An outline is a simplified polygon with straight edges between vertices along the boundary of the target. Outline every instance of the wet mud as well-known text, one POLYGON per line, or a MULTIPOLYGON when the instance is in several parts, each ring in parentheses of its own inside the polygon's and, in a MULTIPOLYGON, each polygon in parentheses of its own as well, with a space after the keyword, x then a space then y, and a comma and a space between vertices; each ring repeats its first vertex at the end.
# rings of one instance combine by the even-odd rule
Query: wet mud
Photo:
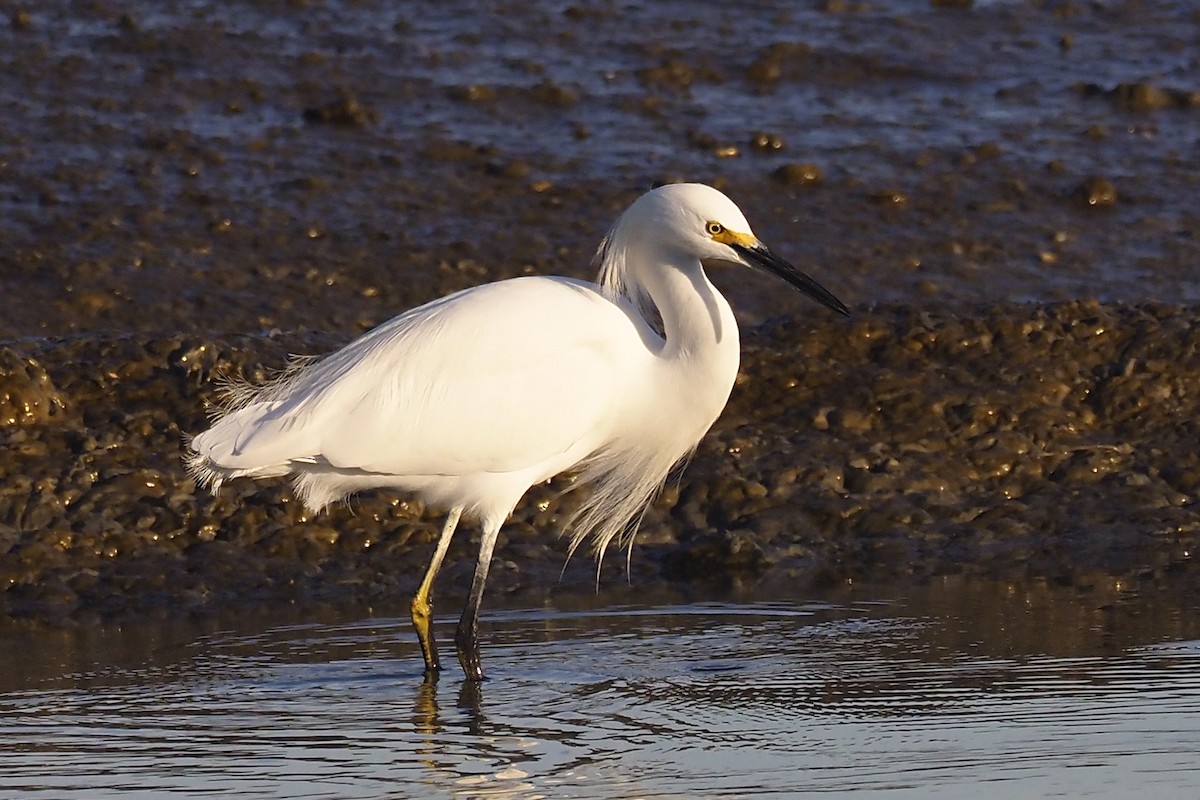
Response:
MULTIPOLYGON (((279 599, 381 598, 411 591, 433 545, 437 513, 380 492, 310 520, 281 483, 232 483, 215 499, 195 490, 179 463, 182 437, 201 429, 218 374, 268 375, 292 353, 322 353, 413 305, 479 282, 529 273, 589 276, 593 248, 625 204, 658 181, 703 180, 723 188, 744 210, 763 240, 813 274, 855 310, 846 323, 756 275, 714 274, 746 325, 743 371, 729 408, 680 479, 650 512, 632 559, 634 585, 789 586, 883 577, 917 581, 959 573, 1110 591, 1191 573, 1197 538, 1200 259, 1199 18, 1187 3, 1042 4, 879 2, 763 6, 728 20, 703 3, 662 3, 641 7, 456 4, 448 9, 365 2, 118 3, 17 3, 0 24, 0 291, 0 612, 27 619, 108 616, 279 599)), ((532 491, 504 532, 490 586, 493 593, 592 586, 595 567, 578 556, 558 582, 566 547, 555 534, 572 501, 565 480, 532 491)), ((464 588, 474 548, 460 536, 442 582, 464 588)), ((600 582, 625 581, 623 559, 611 557, 600 582)))
MULTIPOLYGON (((709 583, 723 589, 969 574, 992 579, 1040 578, 1064 585, 1112 589, 1193 571, 1200 530, 1194 501, 1200 488, 1200 318, 1194 309, 1075 302, 1045 306, 984 308, 969 317, 896 306, 861 310, 852 322, 777 320, 748 334, 743 371, 730 406, 683 473, 646 517, 627 577, 621 557, 610 557, 601 581, 709 583)), ((183 436, 202 429, 219 375, 265 376, 291 352, 323 352, 335 343, 324 335, 212 338, 95 337, 3 347, 4 451, 10 467, 0 494, 1 608, 13 615, 114 614, 161 606, 181 609, 276 597, 365 601, 412 592, 441 526, 437 512, 383 493, 370 493, 312 519, 291 497, 286 482, 234 482, 214 498, 196 489, 180 462, 183 436)), ((496 592, 589 587, 593 564, 578 555, 560 580, 567 546, 556 534, 574 506, 568 478, 533 488, 503 532, 491 588, 496 592)), ((475 547, 468 535, 455 542, 444 579, 451 587, 467 584, 475 547)))

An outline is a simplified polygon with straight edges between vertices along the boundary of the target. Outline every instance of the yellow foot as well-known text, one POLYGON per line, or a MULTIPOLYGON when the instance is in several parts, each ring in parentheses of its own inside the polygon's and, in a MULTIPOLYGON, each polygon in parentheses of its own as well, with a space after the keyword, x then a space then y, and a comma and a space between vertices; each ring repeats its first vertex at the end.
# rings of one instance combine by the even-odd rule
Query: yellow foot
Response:
POLYGON ((432 629, 432 604, 427 597, 419 593, 412 599, 411 608, 411 618, 418 637, 425 663, 425 669, 426 677, 435 677, 441 668, 432 629))

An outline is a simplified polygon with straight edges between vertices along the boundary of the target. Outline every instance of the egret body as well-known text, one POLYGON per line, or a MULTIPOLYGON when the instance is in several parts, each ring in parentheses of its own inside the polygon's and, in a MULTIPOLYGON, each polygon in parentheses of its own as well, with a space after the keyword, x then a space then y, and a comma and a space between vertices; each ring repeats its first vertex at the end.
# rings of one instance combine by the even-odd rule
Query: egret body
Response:
POLYGON ((319 361, 300 365, 267 385, 234 387, 229 402, 210 429, 191 440, 188 467, 199 483, 217 490, 224 479, 291 476, 297 493, 314 512, 361 490, 384 488, 419 497, 425 504, 448 509, 447 520, 411 608, 428 675, 437 675, 440 665, 431 626, 433 583, 461 517, 479 519, 482 537, 471 589, 455 638, 459 660, 468 678, 482 679, 476 626, 490 561, 500 528, 528 487, 571 469, 588 492, 571 521, 572 549, 589 539, 599 558, 613 540, 629 541, 643 512, 675 464, 692 451, 725 407, 739 367, 739 333, 731 307, 706 276, 705 265, 732 264, 767 270, 840 314, 848 311, 832 294, 760 244, 737 206, 718 190, 697 183, 662 186, 640 197, 621 216, 598 250, 598 284, 561 277, 521 277, 465 289, 401 314, 319 361))

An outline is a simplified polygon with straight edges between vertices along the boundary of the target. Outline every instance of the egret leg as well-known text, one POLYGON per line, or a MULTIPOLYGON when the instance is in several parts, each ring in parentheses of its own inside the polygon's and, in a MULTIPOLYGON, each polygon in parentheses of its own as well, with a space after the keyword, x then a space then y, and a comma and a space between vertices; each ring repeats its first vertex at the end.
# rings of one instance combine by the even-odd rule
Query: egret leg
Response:
POLYGON ((500 525, 485 522, 482 534, 479 554, 473 578, 470 594, 457 628, 455 641, 458 657, 467 679, 471 681, 479 681, 483 679, 477 634, 478 617, 485 585, 495 544, 498 536, 500 525))
POLYGON ((435 550, 420 586, 411 602, 411 619, 417 633, 425 663, 427 677, 435 676, 441 668, 432 631, 432 592, 435 579, 449 546, 463 509, 459 506, 450 510, 435 550))

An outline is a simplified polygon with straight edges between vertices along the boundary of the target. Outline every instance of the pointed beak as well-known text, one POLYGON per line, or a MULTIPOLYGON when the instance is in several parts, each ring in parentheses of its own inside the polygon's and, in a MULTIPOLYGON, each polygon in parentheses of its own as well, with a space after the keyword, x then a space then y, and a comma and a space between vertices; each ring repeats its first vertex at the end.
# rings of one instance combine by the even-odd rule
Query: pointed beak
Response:
POLYGON ((777 276, 793 287, 831 309, 845 316, 850 316, 847 307, 831 293, 813 279, 770 251, 766 246, 759 243, 748 245, 734 242, 729 245, 748 265, 777 276))

